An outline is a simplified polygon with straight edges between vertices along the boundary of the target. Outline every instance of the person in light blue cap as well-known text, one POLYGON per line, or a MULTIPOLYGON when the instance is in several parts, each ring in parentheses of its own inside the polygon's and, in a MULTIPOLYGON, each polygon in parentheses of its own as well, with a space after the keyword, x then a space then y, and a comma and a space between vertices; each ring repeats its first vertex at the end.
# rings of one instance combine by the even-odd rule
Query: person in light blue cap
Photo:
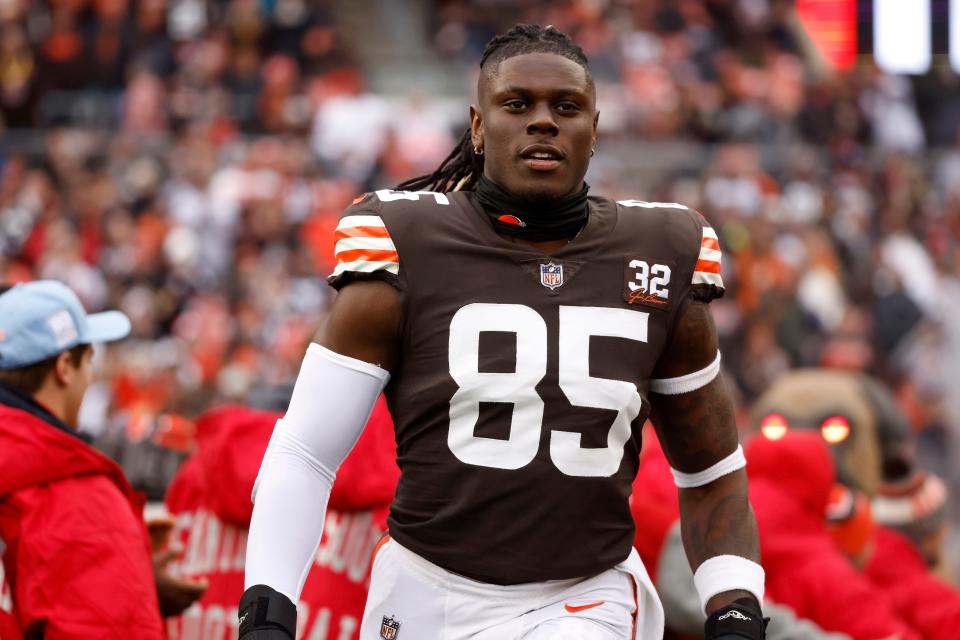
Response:
POLYGON ((202 594, 206 585, 178 580, 165 571, 172 552, 152 546, 143 521, 143 501, 115 462, 77 436, 79 408, 92 377, 92 344, 116 340, 130 334, 129 318, 117 311, 87 314, 77 296, 64 284, 46 279, 0 290, 0 594, 9 594, 5 603, 0 596, 0 637, 124 640, 165 640, 162 616, 180 613, 202 594))
POLYGON ((0 560, 0 582, 11 598, 6 609, 0 608, 0 637, 114 638, 163 639, 163 627, 148 536, 143 523, 141 502, 117 464, 76 436, 79 408, 92 376, 92 343, 120 339, 130 332, 130 321, 120 312, 87 315, 77 296, 65 285, 52 281, 38 281, 14 286, 0 294, 0 560))
POLYGON ((67 427, 76 429, 80 405, 91 380, 92 344, 118 340, 128 335, 131 328, 130 320, 121 312, 115 311, 87 314, 75 293, 64 284, 51 280, 40 280, 15 286, 0 295, 0 381, 9 393, 28 395, 67 427))

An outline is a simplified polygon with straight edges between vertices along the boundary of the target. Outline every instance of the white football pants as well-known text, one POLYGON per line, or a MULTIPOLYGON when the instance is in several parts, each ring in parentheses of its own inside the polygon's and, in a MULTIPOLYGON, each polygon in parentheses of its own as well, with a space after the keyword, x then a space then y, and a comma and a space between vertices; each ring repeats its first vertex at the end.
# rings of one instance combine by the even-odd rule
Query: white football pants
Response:
POLYGON ((617 567, 589 578, 503 586, 478 582, 442 569, 390 539, 380 546, 374 559, 369 592, 360 633, 361 640, 662 640, 663 614, 660 602, 636 551, 617 567))

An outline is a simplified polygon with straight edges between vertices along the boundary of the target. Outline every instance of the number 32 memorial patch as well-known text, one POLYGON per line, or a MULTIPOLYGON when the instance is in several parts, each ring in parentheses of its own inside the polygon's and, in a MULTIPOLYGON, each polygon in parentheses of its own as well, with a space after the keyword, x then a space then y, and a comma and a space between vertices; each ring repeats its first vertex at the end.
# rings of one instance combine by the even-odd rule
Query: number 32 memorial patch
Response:
POLYGON ((624 283, 623 295, 626 302, 631 305, 642 305, 667 311, 670 307, 670 287, 672 270, 672 264, 651 261, 638 256, 627 256, 625 260, 624 283))

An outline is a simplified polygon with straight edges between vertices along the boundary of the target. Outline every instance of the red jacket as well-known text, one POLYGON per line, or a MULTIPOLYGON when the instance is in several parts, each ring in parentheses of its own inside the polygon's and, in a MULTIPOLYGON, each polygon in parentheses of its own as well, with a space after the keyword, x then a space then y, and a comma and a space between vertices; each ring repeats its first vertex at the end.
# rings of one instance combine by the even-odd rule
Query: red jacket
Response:
POLYGON ((74 435, 47 422, 29 411, 0 404, 0 536, 6 584, 0 585, 0 638, 6 640, 41 633, 44 640, 89 639, 156 640, 164 637, 154 581, 148 537, 142 519, 142 500, 131 488, 119 466, 74 435))
MULTIPOLYGON (((251 491, 278 414, 233 406, 210 411, 198 420, 198 452, 181 467, 170 488, 166 500, 168 509, 177 517, 172 539, 186 550, 182 559, 171 567, 171 573, 195 579, 206 578, 210 584, 203 597, 180 617, 167 619, 170 640, 197 638, 220 640, 237 637, 237 605, 242 594, 247 531, 252 513, 251 491)), ((359 627, 367 592, 373 549, 386 530, 386 515, 398 477, 392 420, 381 398, 356 446, 338 471, 329 504, 323 536, 299 603, 298 638, 318 637, 347 640, 359 637, 359 627)))
POLYGON ((644 437, 638 473, 633 483, 630 501, 632 515, 636 526, 634 544, 651 578, 656 581, 658 573, 658 563, 663 546, 670 529, 679 517, 677 491, 668 462, 652 427, 644 430, 644 437))
POLYGON ((874 538, 875 549, 864 571, 867 577, 890 597, 899 615, 927 640, 949 640, 957 637, 960 626, 960 592, 930 573, 923 558, 911 541, 896 531, 883 527, 878 527, 874 538))

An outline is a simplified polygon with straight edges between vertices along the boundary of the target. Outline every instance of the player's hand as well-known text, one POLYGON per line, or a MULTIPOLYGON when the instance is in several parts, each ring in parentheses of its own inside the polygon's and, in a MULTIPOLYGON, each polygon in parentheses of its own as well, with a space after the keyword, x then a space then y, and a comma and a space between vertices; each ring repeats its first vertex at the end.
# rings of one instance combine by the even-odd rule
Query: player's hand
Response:
POLYGON ((161 615, 165 617, 175 616, 181 613, 202 596, 208 586, 206 581, 195 581, 183 580, 173 576, 167 570, 167 565, 174 559, 183 553, 181 549, 170 549, 153 553, 154 574, 161 615))
POLYGON ((762 613, 756 599, 752 597, 744 597, 736 600, 732 603, 713 612, 707 619, 705 625, 705 640, 765 640, 765 630, 769 620, 762 617, 762 613))
POLYGON ((238 608, 240 640, 294 640, 296 631, 296 620, 297 612, 295 604, 285 595, 265 585, 254 585, 244 592, 238 608))

